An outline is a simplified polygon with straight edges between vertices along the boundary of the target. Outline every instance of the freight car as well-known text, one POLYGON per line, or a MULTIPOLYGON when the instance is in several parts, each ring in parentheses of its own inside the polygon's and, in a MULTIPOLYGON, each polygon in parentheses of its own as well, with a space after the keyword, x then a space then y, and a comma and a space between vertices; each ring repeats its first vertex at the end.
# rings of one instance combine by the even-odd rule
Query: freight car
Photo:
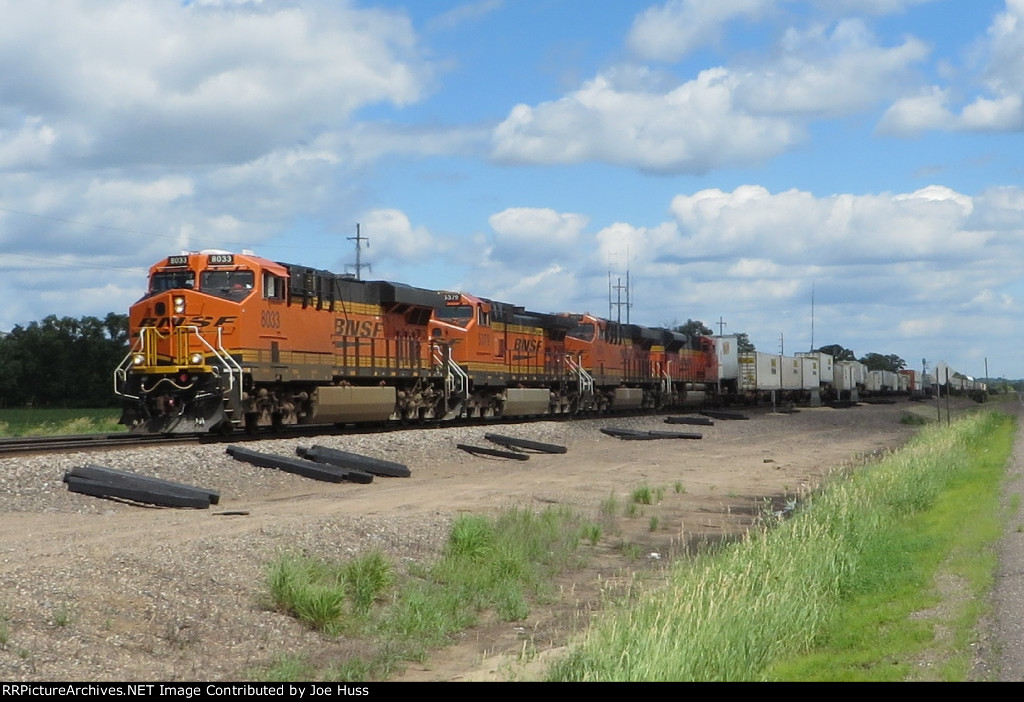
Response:
POLYGON ((717 361, 713 339, 613 322, 588 315, 534 313, 520 307, 458 292, 432 291, 384 281, 364 282, 345 275, 267 260, 249 252, 201 251, 166 257, 150 268, 148 292, 129 310, 131 349, 114 373, 115 392, 125 401, 121 421, 138 433, 187 433, 297 424, 440 420, 469 416, 499 417, 600 411, 702 402, 717 384, 717 361))

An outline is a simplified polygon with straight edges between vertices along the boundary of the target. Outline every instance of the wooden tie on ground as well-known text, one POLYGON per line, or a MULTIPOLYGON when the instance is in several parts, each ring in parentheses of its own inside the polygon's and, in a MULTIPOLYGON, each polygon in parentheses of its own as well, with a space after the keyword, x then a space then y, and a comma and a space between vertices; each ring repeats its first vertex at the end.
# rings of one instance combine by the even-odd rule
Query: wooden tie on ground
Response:
POLYGON ((215 491, 156 478, 95 465, 76 466, 64 474, 63 481, 68 485, 68 491, 103 498, 114 498, 161 506, 204 509, 219 502, 219 493, 215 491))
POLYGON ((681 424, 707 426, 714 426, 714 422, 709 417, 686 417, 670 416, 665 418, 665 423, 672 424, 681 424))
POLYGON ((750 417, 738 412, 721 410, 701 410, 700 414, 711 418, 727 420, 746 420, 750 417))
POLYGON ((673 439, 691 439, 695 440, 703 438, 702 434, 698 433, 673 432, 653 431, 644 431, 616 428, 601 428, 600 431, 606 435, 613 436, 622 440, 650 440, 673 439))
POLYGON ((532 450, 552 454, 563 454, 567 453, 567 448, 560 445, 545 443, 513 437, 489 433, 485 433, 484 438, 496 444, 511 447, 532 450))
POLYGON ((525 461, 529 459, 529 455, 524 453, 510 451, 506 451, 469 445, 460 443, 455 446, 460 449, 469 453, 525 461))
POLYGON ((410 477, 411 473, 410 469, 403 464, 370 457, 317 445, 311 448, 297 447, 296 452, 299 457, 316 462, 356 470, 381 476, 394 477, 410 477))
POLYGON ((338 482, 347 481, 359 483, 370 483, 373 479, 373 475, 364 471, 351 469, 301 459, 253 451, 237 446, 229 446, 226 451, 230 455, 237 460, 249 463, 256 466, 273 468, 299 475, 307 478, 329 482, 338 482))

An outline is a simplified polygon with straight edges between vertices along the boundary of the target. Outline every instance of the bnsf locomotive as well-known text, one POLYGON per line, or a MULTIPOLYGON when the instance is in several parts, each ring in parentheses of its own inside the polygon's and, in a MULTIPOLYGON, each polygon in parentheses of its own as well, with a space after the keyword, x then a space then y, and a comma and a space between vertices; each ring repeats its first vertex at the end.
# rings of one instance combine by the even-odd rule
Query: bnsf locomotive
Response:
POLYGON ((167 257, 150 268, 148 293, 130 309, 131 350, 115 371, 115 392, 125 400, 122 422, 136 432, 185 433, 287 425, 559 414, 701 403, 719 378, 714 340, 575 314, 545 314, 459 292, 432 291, 384 281, 365 282, 326 271, 270 261, 247 253, 204 251, 167 257))

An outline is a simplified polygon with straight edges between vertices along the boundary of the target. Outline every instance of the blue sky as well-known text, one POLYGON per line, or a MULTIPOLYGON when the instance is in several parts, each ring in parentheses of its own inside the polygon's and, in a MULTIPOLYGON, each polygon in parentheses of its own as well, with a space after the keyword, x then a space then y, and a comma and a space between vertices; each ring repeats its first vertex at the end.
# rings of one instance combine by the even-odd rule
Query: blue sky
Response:
POLYGON ((172 0, 0 0, 0 295, 0 330, 53 314, 75 316, 125 310, 143 292, 148 264, 184 249, 250 249, 269 258, 343 271, 356 260, 351 242, 357 221, 368 240, 365 277, 475 293, 545 311, 608 312, 609 277, 632 281, 631 321, 648 325, 725 320, 727 332, 746 332, 760 350, 791 352, 834 343, 865 353, 899 354, 914 368, 942 360, 968 374, 1024 377, 1021 301, 1024 297, 1024 147, 1024 0, 682 0, 596 3, 577 0, 378 1, 172 0))

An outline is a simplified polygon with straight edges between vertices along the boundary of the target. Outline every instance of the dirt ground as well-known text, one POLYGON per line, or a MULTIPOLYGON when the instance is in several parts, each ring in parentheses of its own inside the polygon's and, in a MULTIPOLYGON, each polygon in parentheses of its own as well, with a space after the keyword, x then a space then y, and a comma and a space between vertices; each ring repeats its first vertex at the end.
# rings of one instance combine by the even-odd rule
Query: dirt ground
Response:
MULTIPOLYGON (((899 420, 908 414, 935 417, 935 406, 901 400, 898 404, 809 409, 790 414, 753 410, 748 421, 718 421, 711 428, 663 424, 663 416, 501 426, 501 433, 566 445, 565 455, 532 454, 527 462, 472 456, 454 448, 457 442, 485 445, 482 428, 467 427, 325 439, 317 443, 405 462, 414 471, 411 478, 378 478, 370 485, 321 483, 232 461, 221 447, 158 448, 110 454, 0 460, 0 680, 150 681, 254 679, 283 656, 299 656, 322 670, 352 651, 352 642, 327 638, 266 607, 265 567, 276 554, 289 550, 340 559, 370 548, 382 548, 400 563, 430 559, 439 551, 452 518, 460 512, 487 513, 511 506, 568 505, 589 518, 600 519, 613 494, 621 507, 592 551, 588 568, 564 576, 560 601, 533 607, 526 622, 484 622, 423 663, 410 663, 397 680, 482 680, 529 679, 577 633, 610 592, 641 578, 657 578, 665 564, 684 556, 690 545, 738 534, 767 509, 778 509, 812 489, 829 470, 902 445, 917 428, 899 420), (64 469, 84 463, 98 463, 221 490, 221 503, 208 510, 159 509, 69 494, 60 481, 64 469), (599 427, 701 432, 702 440, 624 441, 602 434, 599 427), (662 500, 630 515, 624 510, 631 492, 643 484, 657 491, 662 500)), ((262 444, 261 450, 291 453, 300 441, 283 439, 262 444)))

